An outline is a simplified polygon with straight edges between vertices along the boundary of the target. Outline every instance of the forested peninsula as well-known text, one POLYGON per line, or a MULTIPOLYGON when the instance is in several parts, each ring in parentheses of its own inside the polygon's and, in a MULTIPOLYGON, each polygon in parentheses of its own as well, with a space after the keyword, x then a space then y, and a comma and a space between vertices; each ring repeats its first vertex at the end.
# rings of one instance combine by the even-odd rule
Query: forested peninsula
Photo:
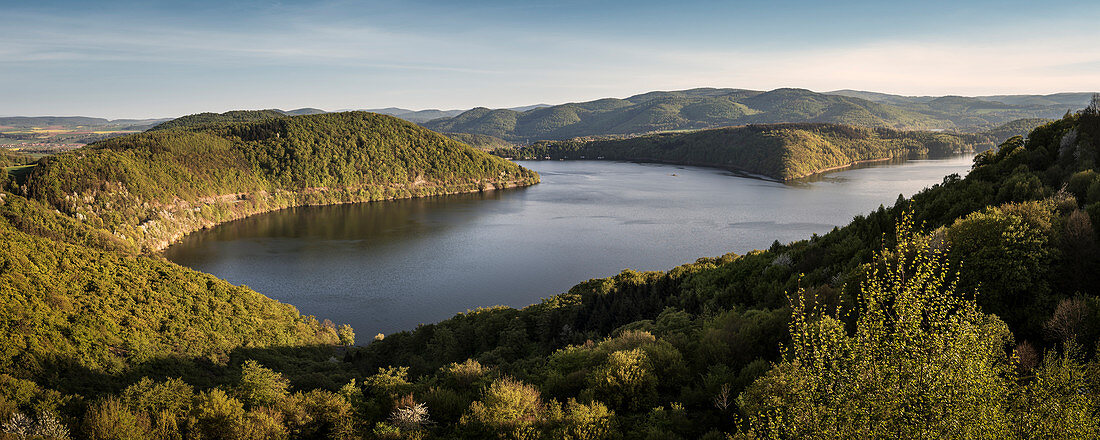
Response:
POLYGON ((127 247, 138 253, 160 250, 189 232, 248 215, 295 206, 370 201, 458 193, 536 184, 538 174, 408 122, 393 117, 363 112, 287 116, 268 110, 193 115, 159 125, 147 132, 101 141, 74 152, 45 158, 16 183, 15 192, 116 236, 127 247))
MULTIPOLYGON (((523 309, 490 306, 407 332, 379 336, 365 347, 351 347, 353 330, 299 315, 293 308, 153 256, 130 255, 134 243, 102 225, 126 225, 130 214, 108 215, 119 195, 98 199, 100 192, 117 191, 118 185, 103 185, 64 205, 65 188, 93 188, 80 180, 79 165, 117 182, 138 182, 146 168, 119 160, 174 164, 155 176, 182 198, 221 192, 225 184, 317 185, 342 179, 306 154, 324 134, 321 123, 308 130, 280 129, 298 118, 164 131, 137 136, 116 151, 109 140, 87 151, 44 161, 28 180, 8 183, 0 201, 0 293, 3 315, 0 349, 0 425, 8 438, 167 439, 469 439, 1062 438, 1087 439, 1100 437, 1100 313, 1098 223, 1100 212, 1100 101, 1087 109, 1041 126, 978 155, 968 176, 947 175, 943 182, 821 235, 744 254, 707 258, 663 272, 625 271, 615 277, 589 280, 523 309), (225 143, 171 143, 159 138, 221 140, 225 143), (188 167, 228 156, 226 167, 188 167)), ((387 126, 439 139, 405 123, 387 126)), ((333 117, 367 121, 375 116, 350 114, 333 117)))
POLYGON ((791 180, 867 162, 909 158, 915 155, 942 155, 986 149, 994 145, 987 136, 871 128, 821 123, 789 123, 752 125, 684 132, 661 133, 616 139, 577 139, 566 141, 545 141, 526 146, 499 148, 492 151, 499 156, 518 159, 604 159, 714 167, 738 171, 780 180, 791 180))

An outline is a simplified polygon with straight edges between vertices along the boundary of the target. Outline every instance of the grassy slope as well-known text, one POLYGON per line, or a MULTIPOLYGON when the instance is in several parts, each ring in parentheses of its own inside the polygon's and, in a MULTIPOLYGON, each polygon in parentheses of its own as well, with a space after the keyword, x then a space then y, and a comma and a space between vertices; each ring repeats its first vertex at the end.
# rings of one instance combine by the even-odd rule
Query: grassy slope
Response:
POLYGON ((977 136, 862 128, 832 124, 771 124, 723 128, 681 133, 667 133, 609 140, 545 142, 526 147, 498 149, 493 153, 506 157, 541 159, 548 156, 552 159, 602 158, 616 160, 651 161, 733 169, 785 180, 794 179, 863 161, 909 156, 913 154, 940 154, 970 151, 987 143, 977 136))
POLYGON ((253 214, 298 205, 380 200, 462 192, 535 183, 538 175, 515 165, 396 118, 361 112, 353 112, 289 117, 234 124, 205 124, 150 132, 111 139, 68 154, 47 158, 27 176, 27 196, 112 233, 138 249, 157 250, 193 230, 253 214))

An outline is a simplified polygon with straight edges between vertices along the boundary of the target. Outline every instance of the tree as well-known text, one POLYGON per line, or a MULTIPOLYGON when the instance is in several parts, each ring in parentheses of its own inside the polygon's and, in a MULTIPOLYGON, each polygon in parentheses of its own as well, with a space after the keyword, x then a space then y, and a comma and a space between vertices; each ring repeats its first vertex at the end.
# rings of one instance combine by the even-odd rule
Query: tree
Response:
POLYGON ((600 440, 618 437, 617 424, 614 412, 608 409, 606 405, 596 401, 587 404, 578 402, 574 399, 569 399, 565 406, 561 422, 562 430, 560 437, 566 440, 600 440))
POLYGON ((509 378, 504 378, 494 382, 486 388, 480 401, 476 401, 471 404, 467 413, 460 422, 472 428, 477 432, 495 434, 501 438, 534 438, 537 429, 546 419, 546 410, 539 391, 531 385, 509 378))
POLYGON ((341 344, 347 346, 351 346, 355 344, 355 334, 352 327, 347 324, 343 324, 338 328, 337 333, 341 344))
POLYGON ((807 298, 802 289, 792 301, 791 343, 783 348, 784 359, 739 397, 740 407, 748 420, 747 433, 769 438, 1001 438, 1010 432, 1007 405, 1011 383, 1011 364, 1004 350, 1012 337, 1004 323, 994 316, 983 314, 972 300, 964 299, 958 294, 943 252, 933 247, 931 237, 915 234, 911 214, 905 214, 897 225, 897 247, 882 250, 866 271, 854 333, 849 334, 838 316, 814 316, 812 298, 807 298))
POLYGON ((1016 434, 1021 438, 1100 439, 1100 422, 1097 418, 1097 412, 1100 408, 1100 399, 1096 398, 1098 391, 1094 376, 1090 378, 1089 369, 1095 369, 1097 365, 1085 365, 1078 359, 1079 355, 1071 343, 1063 356, 1053 352, 1048 354, 1032 379, 1015 393, 1016 397, 1012 403, 1012 413, 1016 434))
POLYGON ((623 350, 612 352, 608 357, 607 363, 592 373, 589 379, 590 386, 594 391, 597 398, 611 403, 614 408, 636 410, 647 408, 655 402, 657 395, 657 377, 653 374, 649 359, 645 352, 640 348, 630 350, 623 350))
POLYGON ((151 438, 149 421, 147 416, 142 412, 135 413, 131 411, 117 398, 110 397, 93 406, 85 416, 84 421, 85 435, 92 440, 138 440, 151 438))
POLYGON ((264 367, 253 360, 246 360, 242 366, 242 376, 238 388, 238 394, 245 402, 251 405, 271 405, 281 398, 286 396, 290 382, 279 373, 264 367))

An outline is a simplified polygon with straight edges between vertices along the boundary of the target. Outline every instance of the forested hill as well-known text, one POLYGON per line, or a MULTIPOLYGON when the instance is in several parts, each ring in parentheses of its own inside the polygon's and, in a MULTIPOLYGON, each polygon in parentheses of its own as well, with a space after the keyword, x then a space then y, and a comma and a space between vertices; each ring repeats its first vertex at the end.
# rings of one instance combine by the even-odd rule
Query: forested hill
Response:
POLYGON ((906 158, 915 154, 940 155, 985 149, 994 146, 987 136, 864 128, 832 124, 807 124, 775 124, 740 126, 681 133, 664 133, 619 139, 540 142, 527 146, 503 148, 492 151, 496 155, 521 159, 602 159, 668 163, 725 168, 783 180, 794 179, 866 161, 906 158))
POLYGON ((192 127, 208 124, 215 124, 241 122, 251 122, 290 116, 286 113, 279 110, 240 110, 230 111, 223 113, 214 113, 210 112, 194 114, 185 116, 166 121, 152 127, 148 131, 164 130, 173 128, 192 127))
POLYGON ((778 89, 765 92, 751 90, 702 88, 681 91, 651 92, 622 99, 612 98, 542 107, 524 111, 501 109, 476 108, 457 115, 425 122, 426 127, 443 132, 458 132, 494 136, 513 142, 525 143, 540 140, 559 140, 588 136, 635 134, 675 130, 689 130, 751 124, 815 122, 912 130, 944 129, 960 132, 979 132, 1016 119, 1027 118, 1059 118, 1068 110, 1084 108, 1088 101, 1088 95, 1075 96, 1076 104, 1068 106, 1059 101, 1043 100, 1017 100, 1012 104, 973 98, 943 97, 914 102, 902 100, 877 102, 860 97, 818 93, 802 89, 778 89))
MULTIPOLYGON (((1086 110, 1044 125, 978 155, 968 176, 946 176, 943 182, 823 235, 740 255, 707 258, 663 272, 625 271, 614 277, 590 280, 521 310, 499 307, 474 310, 407 332, 379 336, 367 347, 349 348, 342 358, 330 345, 353 336, 247 291, 151 256, 125 256, 125 241, 55 207, 8 192, 0 195, 0 292, 4 331, 0 333, 0 428, 8 438, 147 439, 239 438, 372 439, 693 439, 1100 438, 1100 247, 1097 242, 1100 211, 1100 99, 1086 110)), ((292 122, 294 118, 191 132, 231 144, 259 137, 276 144, 299 131, 266 129, 292 122)), ((152 159, 179 152, 150 133, 145 147, 127 147, 152 159)), ((301 150, 287 149, 285 168, 241 176, 292 176, 301 150)), ((52 167, 96 166, 109 171, 115 162, 57 162, 52 167)), ((242 155, 236 158, 246 164, 267 163, 242 155)))
POLYGON ((109 231, 136 249, 158 250, 186 233, 224 221, 289 206, 379 200, 473 191, 536 183, 539 177, 533 172, 397 118, 362 112, 348 112, 273 118, 241 123, 199 123, 109 139, 67 154, 45 158, 20 183, 19 192, 95 227, 109 231))
POLYGON ((129 374, 132 367, 146 370, 144 374, 171 371, 180 374, 205 360, 224 363, 235 350, 327 345, 350 341, 353 336, 348 326, 339 331, 334 325, 299 315, 295 307, 279 303, 249 289, 174 264, 160 258, 127 255, 126 245, 105 231, 98 230, 35 201, 9 193, 0 193, 0 299, 0 406, 0 413, 10 407, 12 376, 82 390, 110 389, 112 383, 103 376, 129 374))
POLYGON ((367 425, 382 426, 396 434, 428 433, 443 438, 518 438, 521 431, 533 438, 562 438, 562 433, 585 432, 580 438, 745 439, 782 438, 1100 438, 1100 319, 1100 248, 1097 243, 1100 209, 1100 104, 1088 110, 1034 129, 1026 139, 1017 136, 978 156, 965 179, 955 175, 890 208, 883 207, 825 235, 742 255, 708 258, 664 272, 625 271, 615 277, 586 281, 561 294, 520 310, 501 307, 476 310, 409 332, 389 335, 350 356, 367 378, 367 425), (387 417, 424 402, 433 423, 387 417))

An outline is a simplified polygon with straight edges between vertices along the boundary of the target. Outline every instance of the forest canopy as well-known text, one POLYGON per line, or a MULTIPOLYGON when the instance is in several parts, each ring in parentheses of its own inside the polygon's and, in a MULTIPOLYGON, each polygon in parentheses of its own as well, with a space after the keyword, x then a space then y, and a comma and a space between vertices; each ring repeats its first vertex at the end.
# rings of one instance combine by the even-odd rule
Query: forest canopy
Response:
MULTIPOLYGON (((579 439, 870 438, 1096 438, 1100 433, 1100 363, 1095 352, 1099 338, 1097 217, 1100 213, 1100 102, 1089 109, 1046 124, 978 155, 968 176, 947 176, 942 183, 856 218, 826 234, 739 255, 706 258, 663 272, 624 271, 613 277, 589 280, 523 309, 496 307, 473 310, 410 331, 380 336, 362 347, 337 348, 355 336, 247 291, 158 259, 105 249, 127 246, 119 237, 37 199, 4 192, 0 287, 10 312, 28 318, 6 322, 9 338, 27 349, 11 351, 0 367, 0 426, 11 435, 87 438, 579 439), (177 320, 199 327, 200 335, 171 327, 150 329, 147 323, 170 325, 177 320), (41 368, 52 355, 83 367, 67 369, 41 368), (66 273, 78 282, 54 286, 43 274, 66 273)), ((224 139, 226 148, 242 138, 281 139, 295 132, 270 130, 262 123, 188 132, 224 139)), ((296 165, 255 173, 259 185, 297 170, 296 165)), ((142 154, 158 154, 163 142, 152 138, 142 154)))
POLYGON ((663 133, 617 139, 578 139, 566 141, 540 142, 530 145, 496 149, 492 154, 519 159, 598 159, 669 163, 724 168, 784 180, 790 180, 866 161, 901 159, 924 155, 944 155, 986 149, 993 145, 986 136, 865 128, 833 124, 806 124, 752 125, 686 132, 663 133))
POLYGON ((362 112, 348 112, 262 119, 254 122, 189 124, 105 140, 73 152, 45 158, 29 174, 16 192, 112 233, 137 249, 158 250, 190 231, 249 215, 291 206, 380 200, 473 191, 538 183, 538 174, 397 118, 362 112))

